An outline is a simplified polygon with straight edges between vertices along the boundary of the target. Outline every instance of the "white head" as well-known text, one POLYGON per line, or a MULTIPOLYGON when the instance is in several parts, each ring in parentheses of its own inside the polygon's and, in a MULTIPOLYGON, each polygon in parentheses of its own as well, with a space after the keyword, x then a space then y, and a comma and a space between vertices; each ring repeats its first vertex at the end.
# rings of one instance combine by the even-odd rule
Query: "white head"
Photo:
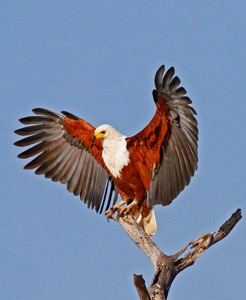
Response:
POLYGON ((96 128, 94 132, 93 139, 97 139, 106 140, 104 139, 113 140, 121 140, 124 136, 113 127, 111 125, 107 124, 103 124, 96 128))

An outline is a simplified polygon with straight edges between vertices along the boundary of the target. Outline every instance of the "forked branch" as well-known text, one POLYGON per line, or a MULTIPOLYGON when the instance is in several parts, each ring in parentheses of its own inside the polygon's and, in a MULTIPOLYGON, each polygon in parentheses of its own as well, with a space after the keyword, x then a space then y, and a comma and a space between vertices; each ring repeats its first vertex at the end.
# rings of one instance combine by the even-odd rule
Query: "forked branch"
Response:
POLYGON ((166 300, 172 283, 175 278, 181 271, 194 264, 199 257, 210 247, 221 240, 228 235, 237 223, 242 218, 241 209, 237 209, 227 221, 219 228, 218 232, 207 233, 200 236, 186 245, 178 252, 169 256, 163 253, 143 230, 130 215, 126 218, 119 218, 114 215, 113 219, 118 222, 123 228, 132 240, 149 258, 153 264, 155 271, 149 288, 147 289, 142 275, 134 275, 134 282, 141 300, 166 300), (183 257, 180 256, 189 248, 190 252, 183 257))

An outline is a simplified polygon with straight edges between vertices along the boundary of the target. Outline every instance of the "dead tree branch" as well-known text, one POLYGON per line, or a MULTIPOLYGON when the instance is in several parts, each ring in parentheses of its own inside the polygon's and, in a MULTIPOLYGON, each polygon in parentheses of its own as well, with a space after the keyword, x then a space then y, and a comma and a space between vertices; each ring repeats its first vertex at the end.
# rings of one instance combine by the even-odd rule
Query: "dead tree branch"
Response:
POLYGON ((138 275, 134 274, 133 277, 134 275, 134 284, 138 292, 140 300, 151 300, 147 289, 145 284, 145 280, 143 279, 142 275, 138 275))
POLYGON ((181 271, 194 264, 199 257, 210 247, 221 240, 228 235, 237 223, 242 218, 241 209, 238 209, 219 229, 217 233, 213 232, 204 234, 189 243, 176 253, 169 256, 163 253, 144 231, 142 230, 131 216, 124 218, 118 218, 115 214, 112 218, 120 224, 132 240, 150 259, 154 266, 154 275, 151 283, 148 289, 146 288, 144 279, 143 279, 142 275, 134 275, 134 283, 138 292, 140 300, 166 300, 172 283, 175 278, 181 271), (190 252, 183 257, 179 257, 189 248, 190 252))

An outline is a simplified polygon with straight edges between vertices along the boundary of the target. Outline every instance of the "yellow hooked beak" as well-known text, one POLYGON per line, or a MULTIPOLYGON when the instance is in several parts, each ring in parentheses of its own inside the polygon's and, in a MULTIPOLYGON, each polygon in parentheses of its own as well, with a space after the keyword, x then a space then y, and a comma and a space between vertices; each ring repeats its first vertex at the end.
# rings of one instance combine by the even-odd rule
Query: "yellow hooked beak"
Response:
POLYGON ((97 139, 103 139, 105 135, 105 131, 97 131, 99 132, 95 131, 93 136, 92 137, 92 141, 95 141, 97 139))

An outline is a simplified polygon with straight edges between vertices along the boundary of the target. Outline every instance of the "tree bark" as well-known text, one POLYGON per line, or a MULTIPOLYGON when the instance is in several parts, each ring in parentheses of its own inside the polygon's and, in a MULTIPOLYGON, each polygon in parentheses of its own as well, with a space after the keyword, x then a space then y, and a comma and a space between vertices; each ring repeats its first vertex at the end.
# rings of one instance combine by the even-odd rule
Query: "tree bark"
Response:
POLYGON ((154 275, 148 289, 146 288, 144 279, 143 279, 142 275, 138 275, 134 274, 134 284, 137 290, 140 300, 166 300, 172 283, 175 278, 181 271, 194 264, 199 257, 210 247, 221 240, 228 235, 237 223, 242 217, 240 208, 232 214, 232 215, 219 229, 217 233, 207 233, 200 236, 187 244, 178 252, 172 255, 167 255, 160 250, 157 246, 136 222, 133 217, 129 215, 123 218, 113 214, 113 219, 120 224, 132 240, 150 259, 154 266, 154 275), (190 252, 183 257, 180 256, 189 248, 190 252))

